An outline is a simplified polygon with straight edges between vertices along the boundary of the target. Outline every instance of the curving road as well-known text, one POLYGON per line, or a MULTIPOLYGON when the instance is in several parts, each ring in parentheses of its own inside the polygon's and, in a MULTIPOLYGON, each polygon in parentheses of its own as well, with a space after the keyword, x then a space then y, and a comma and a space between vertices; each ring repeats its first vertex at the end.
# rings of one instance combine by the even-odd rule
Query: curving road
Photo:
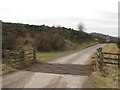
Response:
MULTIPOLYGON (((35 72, 23 70, 21 70, 16 72, 15 72, 8 75, 3 76, 2 80, 3 82, 2 84, 3 88, 84 88, 85 86, 90 88, 91 87, 93 86, 89 84, 91 83, 88 76, 77 75, 61 74, 44 73, 42 72, 35 72), (87 80, 88 82, 87 81, 88 86, 84 85, 84 82, 85 84, 87 80)), ((78 52, 56 59, 49 62, 47 63, 64 64, 80 64, 85 65, 86 63, 87 61, 88 63, 93 53, 95 53, 97 48, 105 46, 105 44, 98 44, 82 50, 78 52)))

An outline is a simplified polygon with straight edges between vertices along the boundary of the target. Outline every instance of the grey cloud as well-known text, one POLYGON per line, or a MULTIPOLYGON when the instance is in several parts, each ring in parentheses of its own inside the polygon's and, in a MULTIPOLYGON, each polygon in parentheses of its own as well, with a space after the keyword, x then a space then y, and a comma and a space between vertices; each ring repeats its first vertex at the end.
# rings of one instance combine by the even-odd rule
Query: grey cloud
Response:
POLYGON ((92 18, 94 19, 90 18, 76 17, 60 17, 44 18, 31 18, 25 21, 29 21, 27 22, 34 24, 32 23, 40 25, 41 24, 52 25, 50 26, 55 25, 60 25, 68 28, 72 28, 77 29, 77 25, 81 22, 84 23, 86 28, 88 32, 92 32, 94 31, 103 33, 107 33, 111 35, 118 35, 118 31, 117 28, 118 30, 117 24, 118 26, 118 15, 117 13, 104 11, 105 12, 100 12, 95 15, 100 15, 101 13, 101 17, 99 18, 92 18))

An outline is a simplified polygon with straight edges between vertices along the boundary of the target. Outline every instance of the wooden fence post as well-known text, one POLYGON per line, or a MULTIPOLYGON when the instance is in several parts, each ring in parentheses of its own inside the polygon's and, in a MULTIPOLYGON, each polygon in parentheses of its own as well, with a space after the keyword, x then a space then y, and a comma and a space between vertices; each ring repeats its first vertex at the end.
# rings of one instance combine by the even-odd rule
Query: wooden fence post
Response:
POLYGON ((118 68, 120 68, 120 55, 118 53, 118 68))
POLYGON ((104 67, 103 60, 104 60, 103 55, 102 48, 99 48, 99 52, 100 58, 99 56, 100 62, 100 71, 103 71, 103 65, 104 67))
POLYGON ((18 68, 20 68, 26 66, 25 59, 25 52, 23 48, 21 48, 19 52, 19 60, 20 64, 18 68))
POLYGON ((34 47, 33 49, 33 62, 37 62, 36 55, 36 51, 34 47))
POLYGON ((19 52, 19 56, 21 57, 19 57, 20 61, 25 61, 25 52, 26 51, 22 50, 19 52))

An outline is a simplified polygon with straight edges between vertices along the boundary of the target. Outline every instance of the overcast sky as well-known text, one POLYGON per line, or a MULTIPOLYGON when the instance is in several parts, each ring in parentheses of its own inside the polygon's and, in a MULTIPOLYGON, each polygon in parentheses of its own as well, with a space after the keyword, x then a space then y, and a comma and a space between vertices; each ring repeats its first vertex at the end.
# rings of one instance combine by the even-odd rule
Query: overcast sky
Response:
POLYGON ((5 22, 23 23, 40 25, 43 24, 51 26, 63 26, 69 28, 77 29, 79 23, 83 23, 85 27, 86 30, 84 31, 89 32, 97 32, 107 34, 114 36, 117 36, 118 34, 118 1, 120 0, 0 0, 0 19, 5 22))

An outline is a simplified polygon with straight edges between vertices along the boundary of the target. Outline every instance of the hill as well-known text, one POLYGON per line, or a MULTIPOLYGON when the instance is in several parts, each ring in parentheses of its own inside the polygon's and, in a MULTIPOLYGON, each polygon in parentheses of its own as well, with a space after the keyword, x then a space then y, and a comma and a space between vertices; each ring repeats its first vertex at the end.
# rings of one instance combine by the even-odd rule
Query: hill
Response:
MULTIPOLYGON (((103 34, 99 33, 89 33, 93 36, 99 38, 100 42, 104 42, 102 43, 106 42, 106 38, 108 35, 103 34)), ((117 43, 118 42, 118 38, 117 37, 109 36, 110 40, 111 43, 117 43)))
POLYGON ((33 47, 34 45, 38 51, 56 51, 65 50, 74 49, 80 45, 82 45, 84 43, 88 43, 95 42, 95 41, 94 37, 90 34, 86 33, 82 31, 81 32, 76 30, 74 30, 70 28, 60 27, 56 27, 52 26, 52 27, 44 25, 31 25, 27 24, 13 23, 4 22, 2 23, 3 33, 2 31, 3 39, 3 43, 2 41, 3 46, 3 50, 7 49, 11 50, 18 49, 16 48, 20 45, 23 45, 29 42, 32 43, 33 47))

